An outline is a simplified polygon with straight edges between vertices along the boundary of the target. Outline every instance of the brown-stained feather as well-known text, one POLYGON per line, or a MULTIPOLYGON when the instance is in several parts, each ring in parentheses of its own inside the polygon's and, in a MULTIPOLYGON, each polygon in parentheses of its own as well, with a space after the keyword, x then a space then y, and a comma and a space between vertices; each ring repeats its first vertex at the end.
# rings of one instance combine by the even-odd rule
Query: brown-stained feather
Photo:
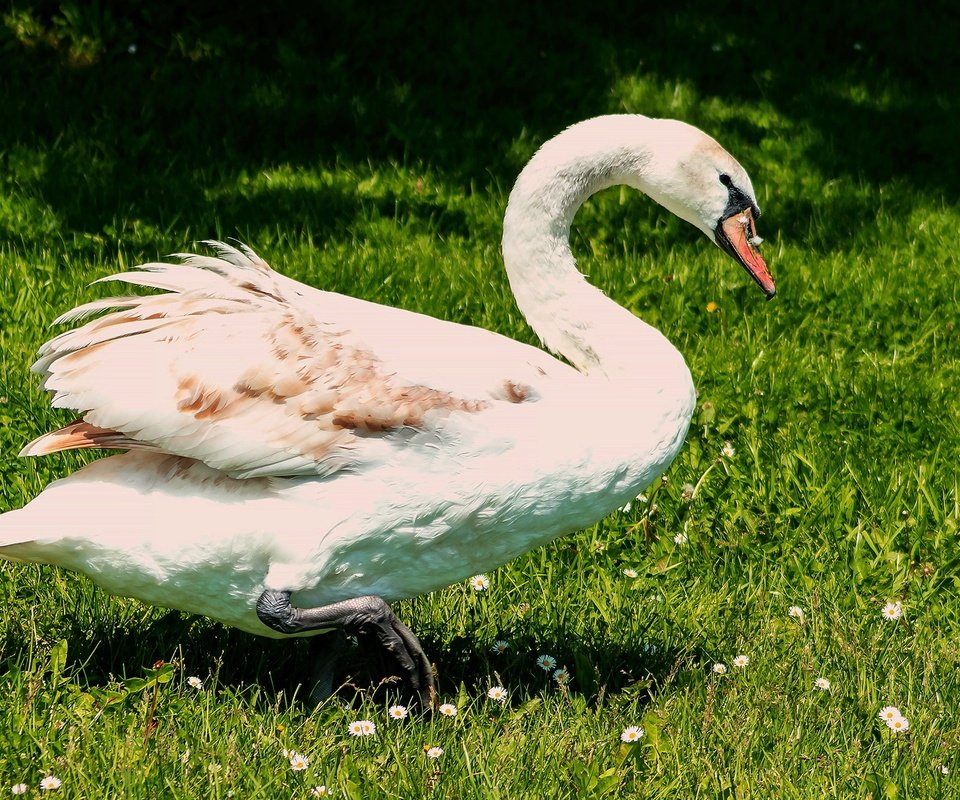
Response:
POLYGON ((270 490, 270 480, 266 478, 258 478, 238 479, 212 469, 194 459, 181 456, 170 455, 161 460, 153 462, 158 473, 167 480, 180 480, 189 481, 196 487, 207 485, 217 488, 225 488, 231 492, 261 497, 270 490))
MULTIPOLYGON (((425 385, 406 383, 368 349, 351 342, 347 331, 319 320, 289 297, 265 264, 255 264, 243 253, 219 246, 243 271, 234 272, 221 260, 189 256, 184 266, 162 271, 163 282, 148 272, 127 274, 123 279, 168 289, 170 293, 126 298, 123 311, 113 311, 47 343, 34 369, 45 374, 47 388, 67 397, 80 377, 89 382, 116 380, 111 348, 118 339, 146 336, 145 348, 161 348, 166 341, 186 343, 182 351, 171 348, 167 364, 173 379, 173 408, 188 419, 179 424, 174 413, 167 430, 158 430, 157 423, 131 422, 127 411, 99 408, 98 422, 117 425, 118 431, 79 422, 37 440, 27 449, 32 456, 68 449, 97 447, 140 448, 200 459, 231 474, 301 474, 313 464, 319 475, 350 461, 349 452, 361 436, 429 425, 431 412, 477 414, 497 401, 520 403, 538 399, 536 389, 515 380, 505 380, 485 398, 464 397, 425 385), (219 340, 230 327, 206 322, 216 315, 249 315, 244 322, 255 334, 253 355, 231 349, 229 341, 219 340), (243 464, 245 440, 253 440, 258 454, 249 470, 243 464), (207 284, 192 276, 191 267, 211 273, 207 284), (207 372, 201 358, 227 358, 207 372), (137 436, 149 428, 151 439, 140 443, 137 436), (250 277, 251 263, 264 274, 250 277), (178 361, 177 352, 190 355, 178 361)), ((131 359, 131 348, 117 351, 131 359)))
POLYGON ((150 447, 132 439, 116 431, 97 427, 83 421, 79 420, 62 428, 44 435, 34 440, 21 451, 20 456, 40 456, 68 450, 95 448, 120 449, 144 449, 150 447))
POLYGON ((531 389, 528 385, 521 384, 511 380, 506 380, 504 384, 506 399, 513 403, 520 403, 527 400, 531 393, 531 389))
MULTIPOLYGON (((392 375, 385 374, 378 359, 365 349, 347 346, 330 337, 321 339, 308 333, 307 322, 288 312, 280 317, 279 324, 271 331, 269 344, 276 361, 248 369, 232 387, 206 387, 193 375, 182 377, 178 382, 178 409, 196 419, 213 421, 242 412, 244 406, 267 401, 284 406, 293 414, 332 434, 344 431, 379 433, 402 427, 420 427, 427 413, 435 410, 477 412, 488 406, 486 401, 459 398, 448 392, 423 386, 398 384, 392 375)), ((526 399, 527 387, 507 381, 512 390, 511 403, 526 399)), ((322 450, 342 442, 342 437, 332 436, 322 450)), ((296 442, 288 442, 292 450, 300 450, 296 442)))
POLYGON ((262 287, 260 287, 249 281, 238 283, 239 288, 261 296, 269 298, 277 302, 283 302, 282 298, 262 287))

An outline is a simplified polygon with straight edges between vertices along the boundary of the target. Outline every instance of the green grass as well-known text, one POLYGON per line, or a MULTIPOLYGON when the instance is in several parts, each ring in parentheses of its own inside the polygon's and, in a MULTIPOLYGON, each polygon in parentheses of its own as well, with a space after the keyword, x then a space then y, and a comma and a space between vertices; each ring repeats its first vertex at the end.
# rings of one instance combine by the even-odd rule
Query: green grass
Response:
POLYGON ((296 701, 310 662, 305 643, 263 642, 207 621, 107 596, 82 577, 48 568, 0 562, 0 794, 54 772, 64 797, 306 797, 317 783, 352 798, 641 797, 960 797, 960 633, 957 471, 960 426, 957 258, 956 26, 932 7, 804 5, 793 12, 714 3, 697 11, 653 6, 626 20, 601 3, 566 14, 492 6, 447 21, 412 5, 380 14, 344 3, 262 10, 242 0, 225 17, 210 7, 24 4, 4 16, 0 36, 0 509, 17 508, 85 457, 15 458, 22 444, 68 418, 51 410, 27 369, 57 313, 102 293, 90 280, 212 237, 238 236, 284 273, 315 285, 536 341, 512 303, 498 253, 500 220, 512 179, 540 142, 581 117, 624 110, 685 119, 715 135, 749 170, 758 191, 766 253, 781 292, 768 304, 744 273, 697 233, 629 191, 609 190, 590 200, 575 221, 574 244, 582 269, 614 298, 663 330, 686 355, 701 395, 686 449, 647 501, 495 571, 485 594, 460 585, 397 606, 437 662, 442 697, 459 705, 457 718, 388 722, 389 689, 372 692, 360 651, 345 663, 359 686, 313 710, 296 701), (555 686, 533 661, 549 652, 574 675, 569 687, 555 686), (896 737, 876 720, 885 704, 898 705, 913 727, 896 737), (347 735, 349 721, 375 720, 378 735, 361 741, 347 735), (308 771, 294 774, 282 756, 284 747, 310 756, 308 771), (903 602, 904 619, 885 623, 879 611, 888 599, 903 602), (748 654, 750 665, 717 677, 711 666, 748 654), (638 723, 648 734, 638 745, 621 745, 619 732, 638 723), (494 683, 511 692, 504 706, 484 698, 494 683), (513 645, 505 656, 489 651, 500 637, 513 645), (819 675, 833 682, 828 694, 812 688, 819 675), (786 615, 792 604, 805 610, 803 623, 786 615), (430 762, 424 744, 446 751, 430 762))

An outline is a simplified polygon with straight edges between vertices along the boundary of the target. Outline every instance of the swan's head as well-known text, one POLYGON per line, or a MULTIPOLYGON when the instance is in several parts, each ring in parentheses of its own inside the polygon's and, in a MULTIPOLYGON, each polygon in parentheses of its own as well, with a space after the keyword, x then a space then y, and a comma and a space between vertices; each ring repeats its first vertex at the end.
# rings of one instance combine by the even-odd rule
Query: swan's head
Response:
POLYGON ((676 120, 651 120, 654 143, 648 139, 647 160, 643 167, 640 188, 670 211, 699 228, 715 243, 745 268, 770 299, 777 292, 773 279, 760 253, 756 224, 760 212, 750 178, 740 164, 713 139, 696 128, 676 120))

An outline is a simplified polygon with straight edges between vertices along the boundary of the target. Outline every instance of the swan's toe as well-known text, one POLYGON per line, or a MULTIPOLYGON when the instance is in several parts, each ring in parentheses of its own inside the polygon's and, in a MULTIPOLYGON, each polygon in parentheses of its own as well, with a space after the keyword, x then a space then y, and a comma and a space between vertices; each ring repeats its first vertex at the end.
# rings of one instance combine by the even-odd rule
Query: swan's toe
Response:
POLYGON ((432 666, 415 634, 398 619, 390 607, 381 597, 369 595, 314 608, 299 608, 291 605, 291 592, 267 589, 261 594, 256 605, 257 615, 266 626, 281 633, 288 634, 335 628, 354 634, 372 634, 383 648, 395 658, 405 679, 416 694, 418 701, 424 709, 432 709, 437 703, 436 682, 432 666))

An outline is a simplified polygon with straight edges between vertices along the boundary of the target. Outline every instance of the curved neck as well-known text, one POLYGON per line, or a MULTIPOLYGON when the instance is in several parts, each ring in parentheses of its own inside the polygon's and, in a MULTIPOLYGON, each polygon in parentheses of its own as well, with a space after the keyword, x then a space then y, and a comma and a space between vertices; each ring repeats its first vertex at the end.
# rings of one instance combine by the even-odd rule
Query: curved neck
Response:
POLYGON ((632 115, 601 117, 574 126, 545 144, 523 170, 511 194, 505 216, 502 245, 505 267, 519 308, 542 342, 551 350, 562 355, 581 372, 615 377, 640 373, 683 373, 689 382, 689 372, 680 354, 659 331, 638 319, 587 282, 577 268, 569 243, 570 226, 577 210, 592 193, 616 184, 628 184, 648 194, 658 194, 647 169, 654 156, 650 142, 656 140, 656 120, 632 115))

